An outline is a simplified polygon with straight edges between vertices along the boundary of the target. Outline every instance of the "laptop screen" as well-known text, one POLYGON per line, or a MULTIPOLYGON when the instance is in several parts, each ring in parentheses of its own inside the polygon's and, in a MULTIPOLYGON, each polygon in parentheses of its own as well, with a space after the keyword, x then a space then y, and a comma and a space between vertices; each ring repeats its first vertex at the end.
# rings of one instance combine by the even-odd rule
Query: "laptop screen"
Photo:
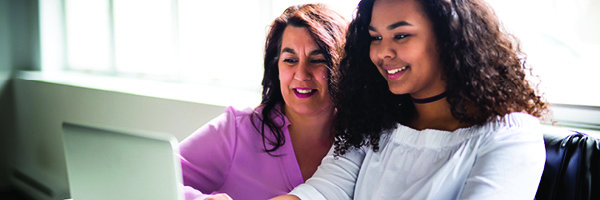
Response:
POLYGON ((179 160, 176 155, 177 140, 169 134, 118 129, 69 123, 65 122, 63 126, 63 139, 71 197, 75 200, 84 199, 88 200, 99 199, 158 199, 162 200, 169 199, 183 199, 181 169, 179 160))

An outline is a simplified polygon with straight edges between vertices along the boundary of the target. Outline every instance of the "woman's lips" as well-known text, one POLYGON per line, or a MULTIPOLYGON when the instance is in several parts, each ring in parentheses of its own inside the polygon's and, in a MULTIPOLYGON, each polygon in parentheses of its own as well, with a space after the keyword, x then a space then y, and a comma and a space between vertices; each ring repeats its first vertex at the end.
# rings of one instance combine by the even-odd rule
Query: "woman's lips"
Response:
POLYGON ((310 97, 315 94, 316 94, 317 90, 315 89, 308 88, 302 87, 298 87, 293 89, 295 95, 299 98, 306 98, 310 97))

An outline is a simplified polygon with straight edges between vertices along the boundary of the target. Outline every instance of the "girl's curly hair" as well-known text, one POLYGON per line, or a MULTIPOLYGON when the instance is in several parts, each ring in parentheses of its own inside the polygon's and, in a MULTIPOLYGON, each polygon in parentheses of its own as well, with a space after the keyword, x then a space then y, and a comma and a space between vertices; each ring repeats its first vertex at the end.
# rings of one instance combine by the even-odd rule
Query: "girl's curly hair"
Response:
MULTIPOLYGON (((447 84, 447 100, 450 105, 453 117, 465 123, 480 125, 497 116, 503 116, 512 112, 525 112, 540 118, 548 112, 548 105, 536 91, 536 86, 531 84, 526 78, 526 72, 532 73, 525 63, 525 55, 520 49, 518 40, 513 36, 505 32, 492 9, 482 0, 415 0, 420 4, 424 12, 432 23, 447 84)), ((381 75, 369 57, 370 39, 368 28, 370 23, 374 0, 362 0, 359 4, 353 20, 350 24, 346 37, 345 56, 342 60, 339 68, 332 73, 333 99, 337 109, 334 127, 336 132, 335 151, 336 155, 343 155, 349 148, 369 145, 377 152, 381 135, 414 116, 415 110, 408 94, 396 95, 390 92, 387 82, 381 75)))

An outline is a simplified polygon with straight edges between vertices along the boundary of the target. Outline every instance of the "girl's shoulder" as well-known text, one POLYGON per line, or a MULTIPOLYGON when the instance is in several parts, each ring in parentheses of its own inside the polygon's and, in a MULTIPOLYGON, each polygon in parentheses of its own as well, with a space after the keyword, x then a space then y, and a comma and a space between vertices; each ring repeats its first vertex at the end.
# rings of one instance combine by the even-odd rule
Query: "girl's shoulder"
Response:
POLYGON ((499 144, 503 143, 508 144, 525 143, 529 142, 543 144, 543 139, 542 126, 539 119, 536 117, 526 113, 517 112, 513 112, 489 121, 486 125, 486 138, 489 143, 499 144))
POLYGON ((484 126, 491 131, 497 131, 509 129, 534 129, 538 130, 541 129, 541 124, 538 118, 527 113, 517 112, 513 112, 507 114, 503 116, 499 116, 487 122, 484 126))

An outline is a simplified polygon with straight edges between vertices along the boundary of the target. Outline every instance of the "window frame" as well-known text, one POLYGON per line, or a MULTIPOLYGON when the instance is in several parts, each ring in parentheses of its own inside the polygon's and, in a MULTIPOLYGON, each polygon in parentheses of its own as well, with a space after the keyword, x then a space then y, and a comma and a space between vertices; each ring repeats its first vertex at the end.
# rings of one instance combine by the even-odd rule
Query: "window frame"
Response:
MULTIPOLYGON (((41 66, 43 73, 63 73, 66 68, 66 58, 65 9, 65 0, 39 0, 40 40, 40 47, 41 66)), ((550 104, 552 115, 550 122, 544 122, 548 125, 556 125, 575 129, 595 131, 600 132, 600 106, 579 105, 560 103, 550 104)), ((113 63, 113 70, 110 72, 97 72, 72 70, 69 72, 78 72, 90 75, 106 76, 126 78, 132 78, 139 77, 134 74, 118 74, 113 63)), ((250 90, 256 93, 260 94, 259 82, 255 84, 258 86, 248 90, 250 90)), ((151 79, 162 81, 157 77, 151 77, 151 79)), ((111 6, 113 0, 107 0, 111 6)), ((176 6, 178 0, 172 0, 176 6)), ((111 39, 114 44, 114 34, 111 39)), ((113 50, 112 54, 114 54, 114 45, 112 45, 113 50)), ((168 81, 174 82, 171 80, 161 80, 168 81)))

